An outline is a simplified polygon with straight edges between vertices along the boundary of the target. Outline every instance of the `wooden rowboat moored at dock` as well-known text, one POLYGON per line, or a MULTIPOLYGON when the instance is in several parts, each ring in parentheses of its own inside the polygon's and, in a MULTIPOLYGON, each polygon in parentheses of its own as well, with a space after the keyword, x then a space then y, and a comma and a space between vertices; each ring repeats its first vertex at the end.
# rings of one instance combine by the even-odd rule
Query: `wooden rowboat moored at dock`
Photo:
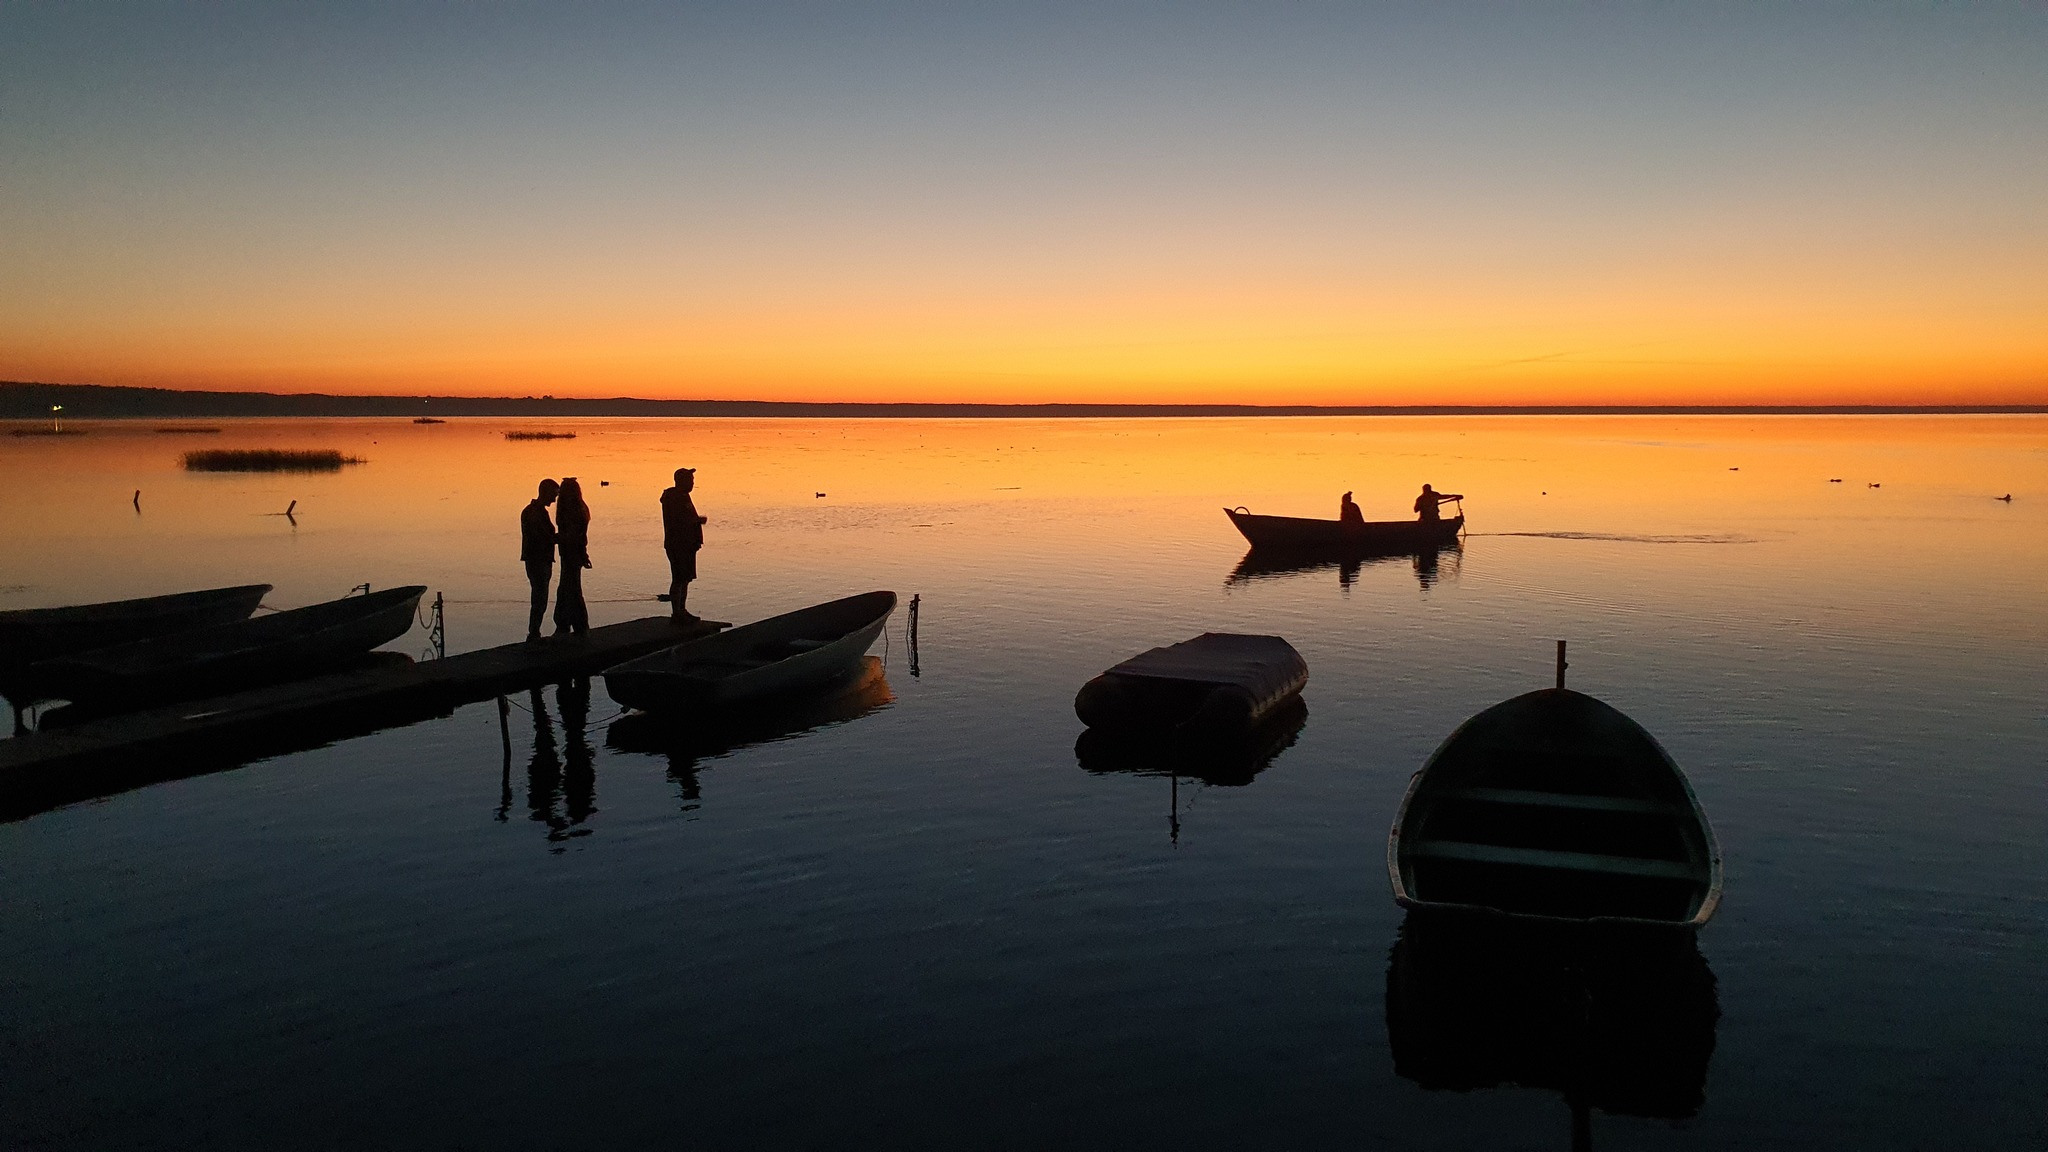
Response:
POLYGON ((1722 863, 1710 826, 1684 774, 1652 736, 1624 714, 1597 699, 1560 687, 1524 694, 1483 711, 1460 726, 1413 777, 1388 840, 1388 871, 1399 905, 1415 912, 1479 913, 1550 922, 1596 922, 1695 930, 1714 915, 1722 890, 1722 863))
POLYGON ((0 612, 0 660, 11 666, 23 666, 49 657, 152 638, 248 618, 271 589, 269 584, 251 584, 100 603, 0 612))
POLYGON ((741 626, 612 667, 603 673, 607 693, 619 704, 649 712, 761 705, 784 696, 834 684, 859 672, 863 655, 881 634, 898 600, 894 591, 875 591, 813 606, 741 626))
POLYGON ((288 680, 328 670, 403 636, 413 625, 424 586, 406 586, 345 598, 240 621, 68 655, 33 665, 25 674, 46 697, 66 699, 98 712, 195 697, 250 685, 262 679, 288 680))
POLYGON ((1449 519, 1342 523, 1336 520, 1259 515, 1240 508, 1223 510, 1255 551, 1280 554, 1375 555, 1397 555, 1455 545, 1466 521, 1462 513, 1449 519))

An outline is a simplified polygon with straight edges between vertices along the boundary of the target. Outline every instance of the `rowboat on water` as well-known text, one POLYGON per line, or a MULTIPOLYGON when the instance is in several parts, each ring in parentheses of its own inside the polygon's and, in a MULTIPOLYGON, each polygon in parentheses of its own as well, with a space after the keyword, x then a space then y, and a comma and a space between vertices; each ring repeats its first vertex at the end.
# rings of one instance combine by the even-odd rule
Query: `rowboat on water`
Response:
POLYGON ((1223 510, 1255 551, 1280 554, 1299 553, 1361 556, 1410 554, 1422 550, 1455 545, 1466 521, 1462 513, 1449 519, 1396 521, 1343 521, 1253 514, 1241 507, 1223 510))
POLYGON ((49 696, 84 704, 87 712, 103 712, 172 700, 189 699, 273 679, 294 679, 343 664, 403 635, 412 627, 424 586, 404 586, 161 637, 81 652, 38 663, 25 673, 49 696))
POLYGON ((877 591, 835 600, 766 619, 683 644, 610 668, 602 674, 608 694, 619 704, 649 712, 759 705, 787 695, 836 684, 858 672, 867 650, 881 634, 898 600, 894 591, 877 591))
POLYGON ((0 612, 0 661, 20 667, 53 656, 141 640, 249 618, 272 586, 268 584, 254 584, 92 604, 0 612))
POLYGON ((1225 633, 1207 633, 1177 644, 1151 649, 1116 664, 1080 687, 1074 702, 1076 714, 1089 728, 1148 738, 1235 738, 1258 728, 1270 716, 1298 698, 1308 679, 1307 663, 1283 637, 1225 633))
POLYGON ((1419 912, 1486 913, 1535 921, 1614 924, 1696 930, 1714 914, 1722 892, 1722 863, 1710 826, 1685 776, 1653 736, 1621 712, 1590 696, 1558 687, 1521 695, 1478 713, 1457 729, 1412 779, 1389 837, 1388 868, 1395 898, 1402 907, 1419 912))

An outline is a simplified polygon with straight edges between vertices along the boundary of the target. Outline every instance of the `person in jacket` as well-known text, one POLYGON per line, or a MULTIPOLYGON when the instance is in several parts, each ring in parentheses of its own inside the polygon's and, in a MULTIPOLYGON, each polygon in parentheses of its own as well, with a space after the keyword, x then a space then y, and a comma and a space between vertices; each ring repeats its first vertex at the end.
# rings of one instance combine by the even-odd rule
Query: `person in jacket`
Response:
POLYGON ((678 468, 674 474, 674 486, 663 491, 660 498, 664 532, 664 546, 671 572, 670 602, 674 619, 689 622, 698 618, 685 609, 689 583, 697 577, 696 558, 703 545, 703 525, 709 521, 698 513, 691 495, 694 488, 694 468, 678 468))
POLYGON ((540 626, 547 609, 548 593, 557 541, 556 528, 549 516, 548 507, 556 501, 560 489, 553 479, 543 479, 538 486, 537 496, 522 511, 520 521, 522 544, 520 558, 525 567, 531 593, 531 602, 527 640, 540 639, 540 626))
POLYGON ((1439 504, 1444 501, 1455 501, 1462 500, 1462 494, 1444 494, 1435 492, 1429 484, 1425 483, 1414 505, 1414 509, 1423 523, 1434 523, 1440 521, 1439 504))

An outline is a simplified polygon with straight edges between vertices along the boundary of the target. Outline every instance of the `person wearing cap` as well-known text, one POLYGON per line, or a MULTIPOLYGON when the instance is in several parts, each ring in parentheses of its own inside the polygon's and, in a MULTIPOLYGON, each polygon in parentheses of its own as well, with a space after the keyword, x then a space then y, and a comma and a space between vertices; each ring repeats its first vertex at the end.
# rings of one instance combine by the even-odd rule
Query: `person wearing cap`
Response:
POLYGON ((694 486, 694 468, 678 468, 674 474, 674 486, 663 491, 660 498, 664 532, 664 546, 671 572, 670 598, 673 619, 687 621, 698 619, 685 608, 689 584, 696 578, 696 557, 703 544, 702 526, 709 521, 698 513, 691 496, 694 486))

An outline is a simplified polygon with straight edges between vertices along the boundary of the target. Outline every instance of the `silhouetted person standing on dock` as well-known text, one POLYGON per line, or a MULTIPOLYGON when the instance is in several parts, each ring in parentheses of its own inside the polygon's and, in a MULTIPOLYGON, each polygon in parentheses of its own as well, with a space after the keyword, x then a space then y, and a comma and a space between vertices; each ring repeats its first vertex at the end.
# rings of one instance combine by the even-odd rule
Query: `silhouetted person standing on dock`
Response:
POLYGON ((1462 501, 1462 494, 1443 494, 1435 492, 1429 484, 1425 483, 1422 487, 1422 491, 1415 502, 1414 508, 1423 523, 1434 523, 1440 521, 1439 504, 1444 501, 1462 501))
POLYGON ((1347 491, 1342 497, 1340 503, 1340 524, 1347 525, 1362 525, 1364 521, 1362 511, 1353 499, 1353 494, 1347 491))
POLYGON ((531 590, 531 604, 527 637, 528 641, 540 639, 540 626, 546 612, 549 586, 557 540, 556 529, 548 514, 548 506, 556 501, 559 489, 554 479, 543 479, 538 486, 537 497, 524 508, 521 515, 522 550, 520 559, 524 563, 531 590))
POLYGON ((556 633, 583 634, 590 628, 582 588, 582 570, 591 567, 588 551, 588 531, 591 515, 576 477, 566 477, 562 483, 557 514, 558 530, 557 540, 562 564, 554 614, 556 633))
POLYGON ((708 519, 698 513, 691 496, 694 486, 694 469, 678 468, 674 474, 675 486, 663 491, 660 498, 664 531, 664 545, 671 571, 670 599, 673 619, 687 621, 698 619, 685 608, 688 586, 696 577, 696 558, 703 545, 703 526, 708 519))

